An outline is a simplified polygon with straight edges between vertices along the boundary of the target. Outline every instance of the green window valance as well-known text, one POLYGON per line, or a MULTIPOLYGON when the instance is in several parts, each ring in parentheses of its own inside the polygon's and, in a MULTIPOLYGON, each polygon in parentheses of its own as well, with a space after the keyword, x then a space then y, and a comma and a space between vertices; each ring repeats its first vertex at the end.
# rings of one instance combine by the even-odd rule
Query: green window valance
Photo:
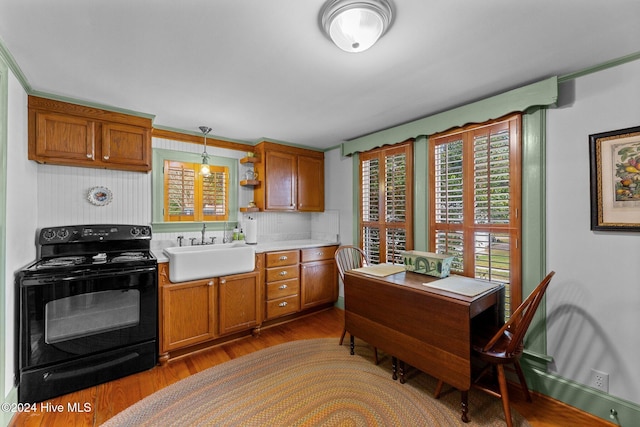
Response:
POLYGON ((425 135, 429 135, 471 123, 480 123, 503 116, 512 112, 523 112, 531 107, 552 105, 556 103, 558 96, 558 80, 555 76, 545 80, 450 110, 348 141, 342 144, 342 156, 348 156, 358 152, 364 152, 388 144, 392 144, 425 135))

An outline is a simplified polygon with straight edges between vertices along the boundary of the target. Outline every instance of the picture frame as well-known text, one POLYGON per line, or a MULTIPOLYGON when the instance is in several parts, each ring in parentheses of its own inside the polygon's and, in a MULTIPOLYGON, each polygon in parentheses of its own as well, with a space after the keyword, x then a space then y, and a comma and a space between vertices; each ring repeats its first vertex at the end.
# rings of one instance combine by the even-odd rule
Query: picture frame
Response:
POLYGON ((589 135, 591 200, 591 231, 640 231, 640 126, 589 135))

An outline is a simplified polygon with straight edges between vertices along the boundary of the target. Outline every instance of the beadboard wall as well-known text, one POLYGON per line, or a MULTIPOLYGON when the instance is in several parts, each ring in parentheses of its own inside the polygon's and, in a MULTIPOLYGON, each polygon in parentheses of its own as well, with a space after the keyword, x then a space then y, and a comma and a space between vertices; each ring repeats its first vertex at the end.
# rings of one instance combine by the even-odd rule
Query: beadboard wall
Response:
MULTIPOLYGON (((152 174, 133 172, 40 164, 37 169, 38 194, 37 199, 38 227, 57 226, 81 224, 150 224, 152 216, 151 189, 152 174), (90 189, 96 186, 104 186, 112 190, 113 198, 111 203, 105 206, 95 206, 89 202, 87 196, 90 189)), ((337 215, 334 211, 316 214, 306 213, 272 213, 261 212, 250 214, 258 220, 258 238, 263 241, 315 238, 334 236, 329 240, 334 240, 339 231, 337 215)), ((202 145, 157 138, 153 138, 153 147, 202 154, 202 145)), ((211 155, 241 159, 246 153, 233 150, 208 147, 207 151, 211 155)), ((178 234, 184 235, 186 240, 190 237, 200 237, 199 233, 192 233, 193 236, 182 233, 154 233, 154 240, 176 240, 178 234)), ((252 188, 239 187, 239 205, 246 206, 253 198, 252 188)), ((239 165, 239 173, 242 177, 250 165, 239 165)), ((246 218, 246 214, 238 214, 240 225, 246 218)))

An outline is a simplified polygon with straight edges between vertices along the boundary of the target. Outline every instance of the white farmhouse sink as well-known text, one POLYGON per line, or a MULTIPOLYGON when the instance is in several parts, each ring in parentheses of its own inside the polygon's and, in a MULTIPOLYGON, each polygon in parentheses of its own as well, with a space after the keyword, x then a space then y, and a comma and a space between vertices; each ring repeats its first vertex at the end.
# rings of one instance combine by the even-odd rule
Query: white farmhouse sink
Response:
POLYGON ((235 243, 197 246, 171 247, 163 250, 169 259, 170 281, 175 282, 181 282, 200 279, 217 277, 253 271, 255 267, 255 248, 239 241, 235 243))

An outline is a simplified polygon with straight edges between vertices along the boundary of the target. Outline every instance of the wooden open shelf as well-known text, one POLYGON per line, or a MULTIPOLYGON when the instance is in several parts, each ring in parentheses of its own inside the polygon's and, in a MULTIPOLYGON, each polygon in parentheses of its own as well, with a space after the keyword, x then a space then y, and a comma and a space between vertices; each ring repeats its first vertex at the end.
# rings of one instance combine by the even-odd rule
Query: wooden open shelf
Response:
POLYGON ((245 157, 240 159, 240 163, 242 164, 251 163, 259 163, 260 161, 260 159, 256 157, 245 157))

